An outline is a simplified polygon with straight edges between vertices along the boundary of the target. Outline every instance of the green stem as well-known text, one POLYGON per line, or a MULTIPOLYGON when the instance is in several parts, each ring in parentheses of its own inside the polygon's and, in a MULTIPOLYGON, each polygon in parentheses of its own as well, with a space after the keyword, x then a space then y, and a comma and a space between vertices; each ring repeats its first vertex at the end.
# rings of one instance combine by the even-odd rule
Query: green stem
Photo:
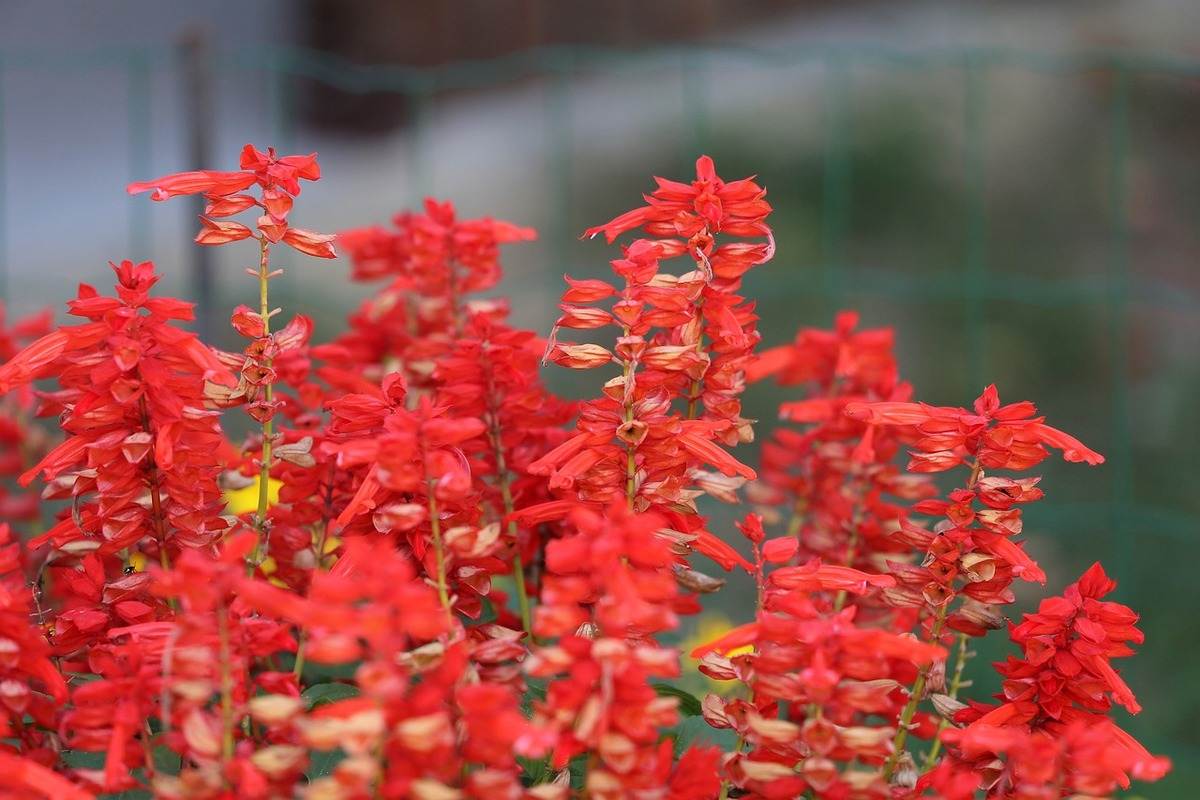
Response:
MULTIPOLYGON (((159 472, 152 453, 148 453, 147 457, 149 473, 147 477, 150 489, 153 525, 158 545, 160 565, 166 570, 170 570, 170 561, 167 549, 167 522, 162 503, 159 482, 159 472)), ((152 429, 147 402, 144 394, 139 402, 143 428, 144 431, 153 437, 155 433, 152 429)), ((178 611, 178 603, 174 597, 168 599, 168 605, 172 611, 178 611)))
POLYGON ((513 547, 513 554, 511 562, 522 628, 531 643, 533 639, 531 608, 526 586, 524 562, 521 556, 518 527, 515 520, 509 519, 516 510, 511 488, 511 474, 508 469, 503 444, 499 409, 496 403, 496 393, 490 363, 485 361, 484 365, 487 375, 487 386, 489 402, 489 432, 496 464, 497 478, 501 495, 507 533, 513 547))
MULTIPOLYGON (((897 731, 893 740, 893 751, 884 765, 883 774, 885 781, 890 781, 906 742, 910 725, 924 693, 931 667, 931 664, 920 668, 916 679, 910 692, 908 700, 901 713, 898 723, 897 731)), ((939 606, 932 626, 930 640, 936 643, 941 635, 945 622, 949 605, 948 601, 939 606)))
MULTIPOLYGON (((251 561, 247 566, 247 575, 252 576, 255 569, 266 557, 269 545, 269 533, 267 516, 269 508, 270 474, 272 453, 273 419, 268 417, 262 424, 262 441, 261 445, 258 501, 255 518, 255 527, 258 533, 258 538, 251 561)), ((270 335, 269 281, 271 277, 269 266, 269 243, 264 235, 260 239, 260 259, 258 272, 260 311, 264 339, 270 335)), ((268 381, 263 388, 263 400, 269 405, 273 399, 273 381, 268 381)))
POLYGON ((233 689, 233 685, 228 610, 223 603, 217 607, 217 621, 219 645, 222 734, 222 761, 226 764, 233 760, 234 752, 233 689))
MULTIPOLYGON (((968 636, 964 633, 959 633, 955 665, 948 693, 950 698, 957 700, 959 692, 963 687, 963 675, 966 662, 970 656, 968 649, 968 636)), ((930 770, 935 764, 941 749, 940 735, 949 725, 949 720, 942 718, 939 722, 931 748, 924 760, 922 772, 930 770)))
POLYGON ((436 569, 436 584, 439 600, 446 613, 448 620, 453 623, 453 617, 447 585, 444 548, 442 538, 438 507, 435 495, 436 480, 427 478, 427 492, 428 512, 430 517, 432 541, 434 546, 436 569))
MULTIPOLYGON (((315 562, 314 571, 322 571, 324 567, 324 552, 328 529, 329 520, 334 513, 332 508, 336 467, 335 463, 331 462, 325 500, 325 513, 319 524, 315 539, 315 562)), ((301 677, 305 663, 305 648, 307 641, 307 629, 300 625, 298 633, 298 644, 297 653, 293 669, 294 674, 297 678, 301 677)))
MULTIPOLYGON (((632 423, 634 418, 633 403, 633 394, 636 368, 634 362, 627 360, 623 366, 623 419, 626 424, 632 423)), ((634 500, 636 492, 636 445, 626 441, 625 446, 627 455, 626 464, 626 497, 627 507, 631 512, 634 508, 634 500)), ((624 327, 624 336, 629 336, 629 327, 624 327)))
MULTIPOLYGON (((893 743, 893 751, 884 765, 883 774, 884 779, 890 781, 898 762, 908 735, 908 728, 923 696, 931 666, 925 666, 920 668, 907 702, 902 711, 893 743)), ((952 597, 949 597, 939 606, 931 630, 930 641, 936 644, 940 639, 945 623, 952 597)), ((973 489, 983 473, 982 464, 976 459, 972 464, 966 484, 966 489, 973 489)))
MULTIPOLYGON (((844 566, 853 567, 853 562, 856 557, 859 543, 859 529, 861 522, 861 505, 856 511, 852 520, 853 527, 848 543, 844 566)), ((835 613, 839 612, 843 609, 848 598, 848 591, 843 589, 839 591, 836 596, 833 609, 835 613)))

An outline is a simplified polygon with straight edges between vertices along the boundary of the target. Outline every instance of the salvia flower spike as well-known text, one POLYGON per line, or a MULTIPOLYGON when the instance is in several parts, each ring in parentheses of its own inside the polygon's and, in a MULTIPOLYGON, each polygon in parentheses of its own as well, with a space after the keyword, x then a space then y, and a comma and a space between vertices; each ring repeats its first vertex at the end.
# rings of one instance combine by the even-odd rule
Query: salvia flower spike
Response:
POLYGON ((776 255, 765 191, 755 178, 725 181, 707 156, 687 182, 659 178, 640 206, 586 232, 612 244, 609 278, 568 278, 549 337, 514 326, 498 288, 506 246, 534 239, 533 230, 489 217, 464 219, 447 200, 330 237, 290 225, 302 184, 320 177, 316 159, 245 147, 238 170, 185 172, 128 187, 158 200, 199 193, 207 203, 196 242, 207 247, 257 239, 259 296, 230 312, 244 352, 215 351, 187 329, 192 305, 157 293, 154 265, 117 262, 112 294, 81 284, 61 326, 47 314, 0 325, 0 507, 0 798, 93 798, 134 791, 162 800, 416 798, 420 800, 779 800, 1056 800, 1108 797, 1169 771, 1112 716, 1142 710, 1134 684, 1118 666, 1144 644, 1137 613, 1112 598, 1117 585, 1098 563, 1019 620, 1010 620, 1016 588, 1058 583, 1031 554, 1043 552, 1022 511, 1053 489, 1029 471, 1051 455, 1098 467, 1104 457, 1041 417, 1031 402, 1004 403, 991 385, 968 407, 928 405, 901 375, 894 332, 842 310, 828 327, 802 327, 789 342, 762 350, 755 304, 741 295, 743 275, 776 255), (267 295, 279 243, 317 258, 347 253, 352 280, 377 283, 332 339, 317 341, 307 316, 278 320, 267 295), (745 392, 770 379, 788 393, 752 467, 741 453, 757 432, 741 408, 745 392), (977 640, 1006 628, 1012 646, 992 698, 975 691, 977 640), (704 616, 700 596, 729 590, 707 562, 751 575, 737 620, 704 616), (587 401, 555 397, 539 379, 542 361, 603 376, 587 401), (261 427, 240 447, 226 440, 221 414, 240 405, 261 427), (710 500, 738 506, 736 516, 709 516, 710 500), (673 644, 681 628, 696 628, 686 647, 673 644))

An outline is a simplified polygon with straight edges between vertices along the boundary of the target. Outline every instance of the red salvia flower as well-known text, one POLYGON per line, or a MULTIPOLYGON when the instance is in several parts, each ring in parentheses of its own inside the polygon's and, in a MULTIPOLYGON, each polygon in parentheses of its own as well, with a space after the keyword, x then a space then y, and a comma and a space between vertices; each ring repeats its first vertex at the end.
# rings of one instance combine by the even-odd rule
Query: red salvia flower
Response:
POLYGON ((1040 478, 1019 474, 1059 449, 1067 460, 1098 464, 1104 459, 1038 416, 1032 403, 1003 404, 990 386, 970 410, 921 404, 900 377, 890 328, 859 328, 857 313, 839 312, 830 331, 803 327, 791 342, 759 354, 755 305, 740 296, 742 275, 774 255, 765 191, 752 178, 725 182, 705 156, 690 184, 660 179, 643 206, 593 230, 611 241, 639 229, 611 263, 615 280, 569 279, 549 341, 510 325, 507 300, 479 297, 500 281, 500 245, 533 239, 533 231, 491 218, 461 220, 447 201, 339 236, 357 279, 387 281, 350 316, 347 333, 315 346, 308 316, 279 325, 268 298, 271 247, 281 242, 310 255, 333 257, 332 238, 290 226, 302 182, 320 178, 315 156, 284 156, 246 146, 237 172, 191 171, 128 187, 163 199, 189 193, 206 197, 199 244, 258 241, 258 305, 234 308, 230 324, 247 342, 241 353, 216 352, 185 330, 190 304, 152 295, 154 266, 122 262, 111 298, 83 285, 68 310, 83 321, 55 328, 44 314, 0 331, 0 477, 45 478, 42 498, 0 491, 0 510, 30 526, 48 510, 58 515, 26 544, 4 523, 0 537, 0 798, 83 798, 138 791, 163 800, 418 798, 422 800, 723 800, 728 797, 830 800, 1049 800, 1107 796, 1170 769, 1109 718, 1115 704, 1135 714, 1141 706, 1115 664, 1142 641, 1135 612, 1106 598, 1116 586, 1098 565, 1009 629, 1020 653, 997 665, 1002 690, 988 703, 966 697, 971 640, 1003 626, 1016 579, 1043 583, 1047 576, 1024 550, 1023 506, 1044 496, 1040 478), (672 635, 723 582, 690 567, 694 551, 752 575, 754 611, 691 651, 703 675, 733 690, 692 698, 672 635), (756 471, 728 451, 755 435, 740 406, 746 385, 769 377, 792 390, 756 471), (596 398, 578 405, 555 398, 537 377, 539 356, 570 368, 612 370, 596 398), (743 488, 753 507, 736 524, 738 548, 709 530, 702 495, 738 505, 743 488), (260 425, 236 448, 223 438, 219 414, 239 405, 260 425), (681 743, 685 715, 701 716, 733 744, 681 743), (255 512, 232 517, 221 491, 254 486, 255 512), (966 480, 940 494, 927 474, 962 465, 966 480), (30 417, 57 417, 62 441, 45 438, 30 417), (912 454, 907 475, 895 462, 902 448, 912 454), (580 343, 558 339, 567 330, 586 331, 580 343), (254 209, 254 226, 232 219, 254 209))
POLYGON ((325 258, 334 258, 333 237, 291 227, 288 221, 294 198, 301 193, 300 180, 315 181, 321 177, 315 153, 280 157, 272 147, 264 153, 249 143, 242 149, 239 172, 196 171, 172 174, 151 181, 129 184, 127 190, 131 195, 151 191, 153 200, 160 201, 183 195, 203 194, 208 202, 205 213, 200 219, 203 228, 194 241, 203 245, 221 245, 255 236, 255 231, 239 223, 221 220, 257 206, 264 212, 256 221, 257 234, 272 243, 281 242, 309 255, 325 258), (255 185, 260 188, 260 196, 256 198, 241 192, 255 185))

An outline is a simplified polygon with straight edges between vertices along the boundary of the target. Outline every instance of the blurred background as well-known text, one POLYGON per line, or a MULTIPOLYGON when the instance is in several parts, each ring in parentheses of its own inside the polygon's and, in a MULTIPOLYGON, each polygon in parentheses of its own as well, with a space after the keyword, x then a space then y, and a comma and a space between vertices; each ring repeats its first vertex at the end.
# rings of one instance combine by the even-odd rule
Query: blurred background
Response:
MULTIPOLYGON (((787 341, 801 325, 828 326, 839 308, 857 308, 868 326, 896 326, 903 370, 926 402, 966 405, 992 380, 1005 400, 1034 399, 1051 420, 1109 457, 1099 469, 1045 462, 1047 499, 1027 512, 1026 538, 1057 592, 1097 558, 1122 582, 1116 598, 1140 610, 1148 642, 1123 670, 1147 710, 1123 723, 1152 749, 1175 758, 1175 774, 1143 794, 1185 800, 1200 796, 1200 538, 1195 459, 1200 437, 1196 398, 1200 392, 1200 49, 1200 5, 1190 0, 965 3, 750 0, 448 0, 414 3, 355 0, 217 0, 196 4, 133 1, 0 0, 0 283, 10 316, 64 303, 78 281, 108 285, 107 260, 153 258, 167 275, 167 291, 200 300, 201 325, 222 345, 227 309, 254 293, 237 247, 196 255, 193 210, 184 199, 161 205, 125 197, 125 183, 190 168, 232 169, 245 141, 293 152, 319 151, 325 179, 305 188, 293 220, 321 232, 381 221, 431 195, 454 200, 464 216, 492 215, 538 228, 540 240, 505 252, 516 323, 547 332, 555 315, 562 274, 600 275, 614 251, 576 237, 583 230, 635 205, 654 174, 688 180, 698 153, 710 153, 726 179, 757 173, 775 208, 776 260, 749 275, 745 293, 758 299, 766 345, 787 341)), ((368 288, 347 283, 347 265, 290 255, 272 295, 286 310, 312 314, 324 339, 368 288)), ((549 370, 546 379, 567 395, 593 395, 592 376, 549 370)), ((749 415, 770 423, 782 394, 759 386, 748 397, 749 415)), ((736 583, 718 602, 737 622, 743 608, 736 583)), ((990 689, 977 665, 977 696, 990 689)), ((982 656, 1002 657, 999 641, 982 656)))

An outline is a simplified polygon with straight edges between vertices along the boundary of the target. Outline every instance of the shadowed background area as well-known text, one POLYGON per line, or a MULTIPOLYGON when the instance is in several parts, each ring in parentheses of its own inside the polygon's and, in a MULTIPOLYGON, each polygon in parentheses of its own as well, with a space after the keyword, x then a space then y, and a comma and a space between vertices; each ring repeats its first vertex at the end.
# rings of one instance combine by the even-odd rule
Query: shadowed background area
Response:
MULTIPOLYGON (((167 275, 167 290, 200 301, 201 321, 217 345, 233 345, 225 314, 256 291, 232 247, 198 258, 187 201, 158 206, 125 198, 125 183, 196 166, 231 170, 243 142, 321 154, 324 180, 303 190, 296 224, 326 232, 379 221, 429 195, 454 200, 464 217, 488 214, 539 228, 539 242, 509 248, 505 260, 516 323, 547 332, 556 314, 562 274, 600 276, 616 251, 577 233, 637 204, 652 174, 687 180, 698 153, 709 153, 726 179, 756 173, 769 191, 779 255, 747 278, 746 294, 757 299, 766 346, 787 341, 801 325, 829 326, 837 308, 858 308, 867 326, 895 326, 903 371, 928 403, 966 405, 992 380, 1005 400, 1035 399, 1048 418, 1109 457, 1099 469, 1045 462, 1046 499, 1027 514, 1028 548, 1047 570, 1054 593, 1098 558, 1121 583, 1115 598, 1141 611, 1148 642, 1123 670, 1147 711, 1122 723, 1154 750, 1175 758, 1175 773, 1151 791, 1158 798, 1195 798, 1200 791, 1197 681, 1200 536, 1194 451, 1200 438, 1194 400, 1200 387, 1200 234, 1200 127, 1200 8, 1183 0, 1075 4, 822 2, 465 0, 438 3, 219 1, 195 7, 128 0, 99 4, 0 0, 0 283, 10 316, 62 304, 78 281, 107 284, 106 260, 153 258, 167 275)), ((350 285, 345 262, 319 263, 295 255, 273 293, 285 310, 312 315, 325 339, 368 287, 350 285)), ((574 397, 595 394, 598 374, 548 369, 551 386, 574 397)), ((748 415, 771 425, 783 392, 760 385, 747 398, 748 415)), ((747 587, 735 580, 715 605, 739 621, 747 587)), ((714 507, 714 531, 731 532, 728 511, 714 507)), ((1002 641, 983 655, 1002 657, 1002 641)))

